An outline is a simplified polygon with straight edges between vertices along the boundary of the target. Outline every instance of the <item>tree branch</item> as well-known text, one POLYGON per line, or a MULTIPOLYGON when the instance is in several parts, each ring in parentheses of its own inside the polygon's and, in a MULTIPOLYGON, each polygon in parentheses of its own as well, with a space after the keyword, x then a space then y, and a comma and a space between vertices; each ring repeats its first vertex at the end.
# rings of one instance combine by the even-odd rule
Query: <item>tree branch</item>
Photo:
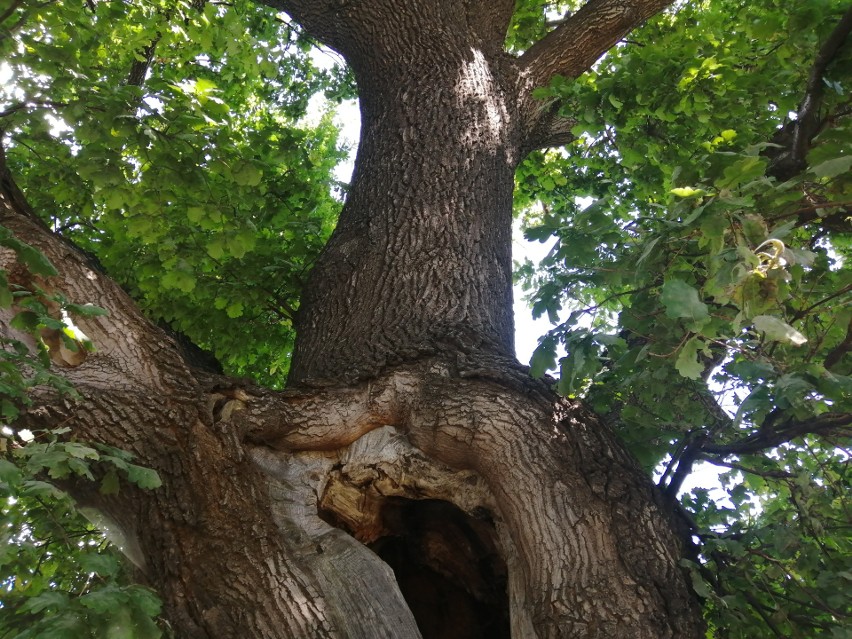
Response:
POLYGON ((841 362, 845 355, 852 350, 852 317, 847 327, 847 331, 844 340, 830 351, 825 360, 824 363, 825 368, 829 370, 837 364, 841 362))
POLYGON ((66 107, 70 105, 65 102, 58 102, 47 100, 35 100, 28 102, 20 102, 14 104, 2 111, 0 111, 0 119, 5 118, 14 114, 19 111, 30 109, 66 107))
POLYGON ((141 87, 144 83, 148 71, 153 60, 157 44, 158 44, 162 36, 158 34, 150 43, 138 52, 139 58, 135 59, 128 74, 125 85, 141 87))
POLYGON ((731 462, 725 462, 711 456, 700 454, 696 458, 697 461, 706 461, 714 465, 741 471, 741 472, 758 476, 770 479, 795 479, 797 475, 781 470, 760 470, 744 466, 740 464, 731 462))
MULTIPOLYGON (((82 365, 75 364, 61 369, 61 374, 82 392, 85 387, 146 389, 158 391, 175 386, 175 379, 185 388, 190 375, 175 346, 145 319, 126 293, 114 282, 93 271, 86 257, 66 240, 51 232, 35 213, 16 184, 6 163, 4 151, 0 143, 0 223, 21 240, 41 251, 59 271, 59 275, 39 279, 36 283, 45 293, 60 292, 68 298, 81 303, 92 302, 108 311, 110 315, 74 318, 79 327, 98 347, 98 351, 86 356, 82 365)), ((0 334, 31 344, 31 337, 12 328, 9 322, 14 309, 0 309, 0 334)), ((11 269, 13 256, 0 255, 0 267, 11 269)))
POLYGON ((37 3, 30 3, 21 13, 15 23, 7 27, 3 27, 2 23, 9 19, 20 6, 27 4, 20 1, 13 2, 9 8, 5 10, 0 15, 0 42, 9 37, 21 27, 27 20, 32 12, 54 3, 57 0, 46 0, 45 2, 37 3))
POLYGON ((573 139, 570 130, 576 121, 560 115, 555 105, 545 105, 531 97, 534 89, 548 85, 554 76, 561 75, 567 78, 576 78, 590 68, 598 58, 618 42, 623 36, 670 4, 671 0, 590 0, 575 14, 567 18, 554 30, 530 48, 520 59, 522 68, 519 102, 529 122, 528 150, 565 144, 573 139))
POLYGON ((569 78, 576 78, 590 68, 599 57, 617 43, 622 37, 670 4, 672 0, 590 0, 575 14, 569 18, 560 26, 530 48, 520 59, 528 90, 547 85, 556 74, 569 78))
POLYGON ((776 135, 774 142, 779 142, 784 148, 775 154, 766 173, 781 181, 786 181, 801 172, 806 166, 806 157, 811 141, 823 125, 823 120, 819 116, 823 101, 825 84, 823 80, 828 67, 842 49, 852 29, 852 7, 845 13, 818 51, 807 80, 805 93, 796 115, 796 119, 776 135))
POLYGON ((848 432, 852 422, 852 414, 842 413, 826 413, 817 417, 803 421, 787 421, 778 428, 768 432, 758 432, 737 441, 725 444, 716 444, 706 443, 701 446, 700 453, 724 457, 730 455, 752 454, 776 447, 798 437, 810 434, 815 435, 826 435, 838 432, 848 432))
POLYGON ((0 14, 0 25, 13 14, 21 5, 23 0, 16 0, 12 2, 8 8, 0 14))
MULTIPOLYGON (((673 499, 675 499, 682 485, 686 478, 692 471, 693 465, 698 458, 703 444, 707 439, 706 433, 698 433, 692 441, 687 441, 683 447, 680 455, 677 459, 673 459, 669 467, 670 468, 676 461, 677 465, 668 483, 663 490, 665 494, 673 499)), ((661 482, 665 478, 661 478, 661 482)))
MULTIPOLYGON (((163 35, 158 31, 155 37, 152 38, 149 44, 137 51, 138 57, 134 60, 127 78, 125 82, 127 86, 143 86, 150 66, 154 59, 156 48, 163 35)), ((208 0, 191 0, 190 7, 199 13, 203 12, 206 4, 208 0)), ((169 9, 162 13, 167 23, 170 21, 174 13, 174 9, 169 9)))

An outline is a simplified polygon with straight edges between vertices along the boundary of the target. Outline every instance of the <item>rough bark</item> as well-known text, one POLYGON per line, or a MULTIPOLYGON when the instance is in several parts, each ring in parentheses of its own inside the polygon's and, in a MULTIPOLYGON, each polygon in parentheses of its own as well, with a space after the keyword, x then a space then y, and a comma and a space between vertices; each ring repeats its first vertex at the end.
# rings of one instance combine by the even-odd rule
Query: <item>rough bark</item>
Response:
POLYGON ((511 197, 514 169, 524 154, 539 146, 565 140, 566 120, 530 96, 558 72, 575 78, 629 30, 668 4, 665 0, 603 0, 591 2, 517 60, 501 50, 511 14, 506 3, 372 0, 356 3, 309 2, 270 0, 266 3, 285 9, 344 56, 356 75, 361 102, 362 130, 352 187, 334 235, 312 273, 297 322, 298 333, 290 384, 319 384, 367 378, 390 365, 449 350, 477 361, 513 359, 513 324, 511 314, 511 197))
MULTIPOLYGON (((0 162, 2 224, 46 253, 62 274, 38 285, 109 309, 110 316, 82 319, 79 325, 99 348, 82 361, 66 362, 62 371, 84 397, 77 403, 45 396, 24 419, 42 428, 61 423, 73 425, 75 437, 123 447, 160 473, 165 485, 157 491, 122 490, 120 497, 103 497, 86 485, 73 487, 79 499, 99 509, 122 533, 144 579, 161 593, 170 623, 181 637, 467 637, 686 638, 702 636, 699 610, 678 563, 682 550, 666 505, 609 429, 580 405, 560 399, 513 361, 510 268, 511 191, 515 164, 541 133, 539 112, 528 102, 531 76, 543 81, 551 71, 550 53, 521 63, 500 51, 512 3, 367 0, 353 4, 319 0, 279 4, 345 55, 354 69, 362 94, 363 129, 353 186, 337 229, 316 267, 301 309, 291 389, 277 393, 194 371, 183 362, 170 338, 143 318, 127 295, 37 222, 0 162), (434 618, 451 614, 445 627, 434 618)), ((600 1, 583 16, 586 27, 600 17, 600 44, 631 21, 611 25, 594 7, 612 7, 600 1)), ((632 19, 634 24, 656 6, 649 2, 632 19)))
MULTIPOLYGON (((273 515, 274 483, 229 423, 229 417, 246 396, 226 379, 209 379, 193 373, 180 358, 173 341, 143 317, 119 287, 89 267, 84 257, 15 206, 22 199, 5 173, 0 201, 0 223, 45 253, 62 274, 58 277, 31 283, 83 302, 94 302, 109 311, 109 317, 81 318, 78 325, 99 347, 83 361, 61 371, 82 395, 81 401, 61 400, 52 396, 36 397, 38 405, 22 418, 21 425, 43 429, 61 424, 72 426, 74 438, 108 444, 133 452, 140 463, 158 470, 164 485, 154 492, 124 487, 118 497, 103 497, 92 484, 70 486, 74 495, 83 505, 98 509, 126 542, 127 552, 140 568, 141 578, 159 592, 166 605, 168 619, 180 637, 347 637, 350 624, 372 628, 376 636, 392 636, 397 628, 414 630, 414 623, 386 566, 353 540, 327 526, 316 534, 303 535, 273 515), (339 552, 348 556, 335 573, 342 583, 328 586, 329 563, 339 552), (317 549, 327 536, 334 551, 321 556, 317 549)), ((0 318, 5 336, 32 341, 8 326, 9 310, 0 318)), ((16 273, 11 251, 3 251, 0 266, 16 273)), ((306 499, 295 490, 295 501, 306 499)))
POLYGON ((361 99, 362 131, 352 188, 335 232, 313 272, 302 303, 290 383, 314 383, 368 378, 389 365, 447 350, 512 359, 513 353, 513 321, 511 313, 511 212, 512 178, 518 158, 520 120, 514 98, 517 75, 513 60, 492 50, 487 58, 484 48, 500 30, 470 14, 463 3, 361 3, 341 18, 351 31, 341 47, 356 75, 361 99))

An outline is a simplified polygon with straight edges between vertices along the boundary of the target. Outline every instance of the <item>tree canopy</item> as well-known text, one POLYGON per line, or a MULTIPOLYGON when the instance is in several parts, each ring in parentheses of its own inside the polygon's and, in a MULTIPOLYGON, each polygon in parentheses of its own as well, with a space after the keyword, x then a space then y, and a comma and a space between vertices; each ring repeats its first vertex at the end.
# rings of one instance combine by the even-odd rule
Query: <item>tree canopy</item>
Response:
MULTIPOLYGON (((558 370, 558 392, 583 399, 614 428, 690 522, 695 551, 686 562, 714 637, 852 637, 849 435, 852 424, 852 279, 849 272, 852 147, 850 87, 852 13, 838 0, 679 2, 615 45, 588 73, 571 80, 559 77, 536 91, 538 101, 573 121, 560 146, 530 155, 517 172, 515 204, 530 239, 554 243, 542 264, 519 263, 516 275, 530 292, 533 311, 554 321, 530 362, 532 376, 558 370), (704 487, 681 494, 683 482, 701 461, 720 467, 723 498, 704 487)), ((92 267, 113 276, 155 320, 214 354, 226 371, 274 388, 284 384, 304 278, 333 228, 345 188, 330 173, 344 155, 329 115, 310 126, 305 118, 312 95, 335 101, 356 94, 346 69, 319 70, 310 55, 314 42, 284 14, 249 2, 14 2, 0 13, 0 129, 7 167, 44 223, 91 255, 92 267)), ((116 492, 127 481, 155 491, 159 481, 122 451, 63 439, 57 430, 22 439, 13 420, 34 385, 51 383, 72 394, 49 370, 49 343, 39 355, 10 341, 3 352, 2 526, 0 637, 63 637, 98 636, 159 636, 157 599, 129 582, 129 573, 62 493, 61 481, 71 475, 90 476, 97 465, 101 491, 116 492)), ((3 274, 0 304, 21 306, 18 324, 33 331, 59 329, 67 349, 86 348, 71 327, 51 325, 44 305, 60 304, 69 315, 98 312, 86 303, 28 289, 12 274, 3 274)), ((520 54, 579 7, 575 2, 518 2, 505 48, 520 54)), ((7 234, 0 241, 33 271, 50 268, 33 249, 7 234)))

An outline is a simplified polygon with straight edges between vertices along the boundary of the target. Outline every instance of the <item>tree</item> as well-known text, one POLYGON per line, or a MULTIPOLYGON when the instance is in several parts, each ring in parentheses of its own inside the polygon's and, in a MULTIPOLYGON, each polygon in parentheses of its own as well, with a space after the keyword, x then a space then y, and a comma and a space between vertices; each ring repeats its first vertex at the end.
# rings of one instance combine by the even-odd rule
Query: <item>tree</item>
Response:
MULTIPOLYGON (((459 636, 696 637, 705 634, 695 589, 713 602, 711 622, 725 632, 724 605, 781 637, 792 620, 774 617, 771 577, 743 606, 730 590, 752 574, 722 569, 736 559, 768 556, 753 574, 781 562, 733 527, 710 504, 688 502, 698 521, 676 504, 676 492, 695 461, 709 457, 767 481, 794 479, 809 515, 782 509, 777 485, 768 490, 780 519, 810 525, 843 500, 842 456, 831 453, 849 423, 845 323, 826 320, 822 304, 845 285, 839 272, 798 252, 799 272, 781 262, 817 226, 830 243, 810 248, 843 255, 847 157, 842 83, 828 72, 841 66, 850 17, 829 2, 813 10, 686 7, 657 19, 611 48, 668 2, 595 0, 568 14, 560 3, 334 2, 268 2, 345 58, 358 85, 363 129, 352 184, 329 242, 334 209, 327 174, 339 154, 328 122, 308 131, 296 124, 313 89, 347 95, 347 77, 318 75, 307 62, 305 35, 283 15, 250 5, 90 3, 88 7, 15 4, 1 16, 23 94, 3 110, 9 159, 2 162, 4 246, 10 294, 3 304, 8 361, 23 369, 6 417, 26 406, 14 425, 53 434, 23 457, 120 532, 142 582, 156 589, 176 636, 459 636), (544 206, 534 237, 560 237, 541 279, 536 308, 555 314, 565 298, 585 304, 542 343, 531 368, 540 378, 561 339, 571 354, 561 361, 560 397, 513 358, 511 245, 514 175, 520 163, 517 206, 544 206), (738 63, 757 68, 774 60, 755 39, 781 30, 772 20, 789 26, 785 45, 810 60, 804 84, 792 69, 774 111, 762 103, 744 128, 720 127, 711 111, 721 103, 729 120, 763 74, 735 72, 711 98, 700 86, 738 63), (105 266, 149 312, 216 353, 231 373, 253 374, 260 385, 200 368, 170 334, 153 325, 98 265, 105 266), (712 374, 740 382, 750 393, 733 420, 723 414, 705 383, 712 374), (818 446, 827 502, 789 470, 802 446, 818 446), (688 90, 676 106, 666 102, 667 63, 687 65, 678 77, 688 90), (774 450, 790 459, 754 468, 740 457, 774 450), (793 221, 785 235, 771 233, 763 209, 793 221), (645 473, 672 453, 658 491, 645 473), (592 309, 620 312, 583 327, 576 320, 592 309), (63 118, 67 132, 48 133, 44 112, 63 118), (566 144, 576 173, 556 153, 535 151, 566 144), (791 347, 808 337, 819 345, 804 358, 791 347), (727 39, 733 14, 750 37, 727 39), (573 197, 588 192, 599 202, 580 212, 573 197), (686 132, 676 113, 694 117, 700 131, 686 132), (798 116, 772 139, 786 109, 798 116), (682 25, 699 20, 704 41, 682 25), (290 360, 290 322, 298 335, 290 360), (688 538, 701 535, 701 556, 688 538), (276 388, 289 365, 286 390, 276 388)), ((805 589, 846 544, 840 533, 811 535, 823 556, 795 565, 805 589)), ((156 632, 139 620, 157 607, 125 590, 133 605, 121 627, 156 632)), ((829 631, 848 605, 821 597, 815 631, 829 631)), ((819 587, 830 589, 843 578, 838 567, 819 587)), ((21 484, 23 475, 4 466, 4 481, 21 484)), ((60 605, 47 596, 25 614, 60 605)))

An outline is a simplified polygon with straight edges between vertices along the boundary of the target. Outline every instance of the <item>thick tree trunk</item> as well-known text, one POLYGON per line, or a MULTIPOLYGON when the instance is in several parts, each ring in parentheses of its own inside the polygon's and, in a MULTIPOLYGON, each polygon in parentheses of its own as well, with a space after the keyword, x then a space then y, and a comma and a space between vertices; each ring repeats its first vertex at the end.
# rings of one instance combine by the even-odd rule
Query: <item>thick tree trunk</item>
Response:
POLYGON ((481 26, 468 20, 463 3, 436 3, 420 13, 413 7, 374 7, 375 16, 365 11, 353 17, 355 31, 369 31, 375 47, 362 52, 354 42, 350 56, 360 90, 362 133, 351 191, 334 234, 313 271, 300 314, 291 383, 350 380, 372 376, 387 366, 435 353, 465 353, 472 356, 514 357, 511 294, 511 221, 513 177, 520 150, 520 120, 515 97, 518 73, 513 60, 504 55, 488 60, 476 35, 481 26))
POLYGON ((78 499, 101 510, 120 529, 144 579, 164 597, 168 619, 181 637, 501 637, 697 637, 701 633, 695 604, 677 564, 681 549, 657 495, 608 430, 580 407, 558 400, 543 384, 527 379, 519 369, 463 370, 435 357, 391 370, 361 385, 279 393, 234 387, 225 379, 205 379, 185 368, 167 337, 140 317, 122 291, 90 269, 76 253, 31 221, 7 210, 2 223, 46 252, 63 273, 60 281, 42 282, 80 301, 93 301, 109 309, 112 315, 79 322, 100 350, 64 373, 85 396, 80 403, 45 401, 25 418, 33 425, 74 424, 74 436, 129 449, 164 478, 164 486, 153 492, 124 488, 118 497, 105 498, 86 485, 75 488, 78 499), (407 601, 387 565, 356 539, 369 543, 394 567, 407 601), (452 502, 460 511, 435 505, 452 502))
POLYGON ((581 406, 561 399, 512 360, 511 273, 511 196, 514 167, 526 149, 562 133, 559 125, 528 98, 531 83, 541 81, 536 60, 554 63, 546 42, 530 59, 514 60, 499 50, 513 3, 374 0, 356 3, 292 2, 286 8, 348 57, 362 90, 363 131, 353 186, 339 225, 314 271, 302 308, 290 390, 275 393, 189 370, 166 335, 145 320, 119 288, 89 267, 82 256, 36 222, 2 165, 1 223, 45 252, 61 271, 60 277, 32 283, 4 252, 2 262, 26 284, 63 292, 76 302, 94 302, 111 314, 79 322, 99 350, 80 361, 56 363, 84 397, 78 403, 46 397, 24 419, 40 427, 73 423, 75 437, 123 447, 160 473, 165 485, 154 492, 124 488, 117 497, 104 497, 90 486, 75 486, 77 498, 101 510, 121 533, 143 579, 161 592, 169 621, 179 637, 344 637, 685 638, 702 636, 700 612, 678 563, 682 550, 666 505, 609 429, 581 406))

